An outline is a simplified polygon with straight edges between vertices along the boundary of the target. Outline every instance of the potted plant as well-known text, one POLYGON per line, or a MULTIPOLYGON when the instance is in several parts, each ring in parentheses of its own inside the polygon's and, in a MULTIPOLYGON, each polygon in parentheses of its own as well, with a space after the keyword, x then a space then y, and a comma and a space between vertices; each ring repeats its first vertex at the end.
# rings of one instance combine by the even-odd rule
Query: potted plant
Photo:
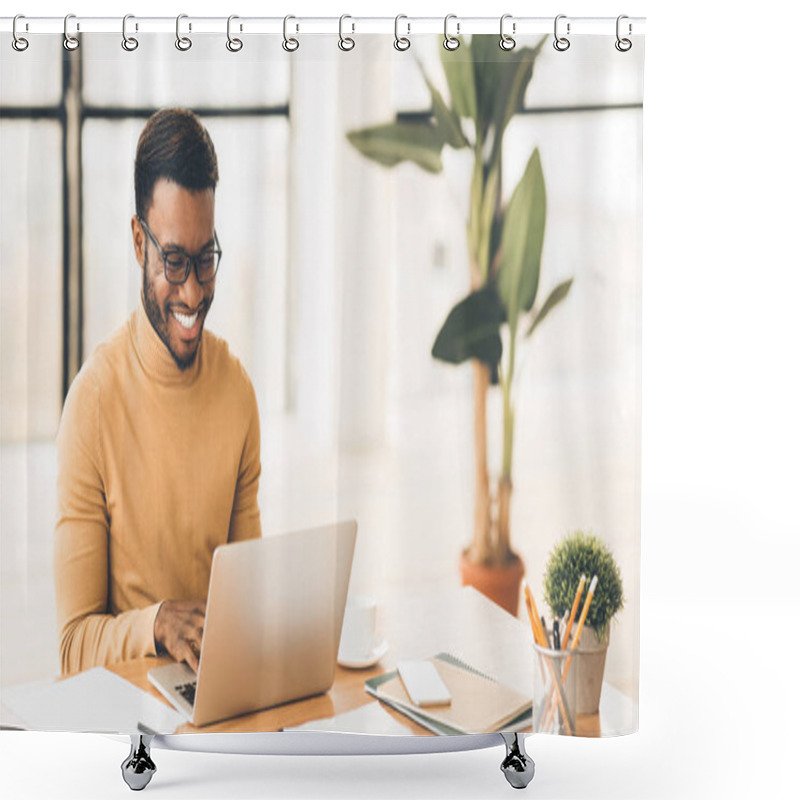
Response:
POLYGON ((449 93, 449 104, 418 63, 430 92, 432 112, 428 118, 400 119, 347 133, 349 140, 363 155, 389 168, 407 160, 430 173, 442 172, 441 152, 445 146, 472 151, 472 174, 466 232, 469 257, 469 293, 454 304, 431 348, 433 357, 452 364, 471 362, 473 371, 475 451, 475 506, 473 538, 461 557, 462 583, 474 585, 516 616, 524 567, 510 542, 510 512, 515 414, 512 398, 516 349, 569 293, 572 279, 557 284, 542 303, 537 304, 546 212, 546 193, 539 151, 533 149, 524 172, 508 200, 504 201, 502 182, 503 137, 509 122, 522 108, 535 61, 547 37, 533 47, 501 52, 495 36, 475 35, 454 51, 440 50, 449 93), (493 386, 502 391, 502 471, 491 483, 487 461, 487 394, 493 386), (508 347, 503 347, 504 328, 508 347))
POLYGON ((610 623, 624 603, 622 582, 618 566, 610 550, 600 538, 577 531, 562 539, 552 550, 545 569, 544 584, 545 599, 555 618, 562 618, 570 613, 582 575, 586 577, 586 586, 580 599, 579 614, 587 597, 589 582, 596 575, 598 580, 580 639, 578 653, 576 713, 590 714, 598 712, 606 656, 610 638, 610 623))

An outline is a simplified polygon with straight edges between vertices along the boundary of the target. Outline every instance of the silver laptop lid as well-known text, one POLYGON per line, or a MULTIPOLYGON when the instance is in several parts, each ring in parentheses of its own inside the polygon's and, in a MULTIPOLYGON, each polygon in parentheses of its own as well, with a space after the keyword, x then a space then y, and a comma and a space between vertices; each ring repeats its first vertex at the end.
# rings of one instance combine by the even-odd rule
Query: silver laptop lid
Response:
POLYGON ((356 520, 349 520, 304 530, 220 546, 214 552, 193 717, 195 726, 323 692, 333 683, 356 536, 356 520))

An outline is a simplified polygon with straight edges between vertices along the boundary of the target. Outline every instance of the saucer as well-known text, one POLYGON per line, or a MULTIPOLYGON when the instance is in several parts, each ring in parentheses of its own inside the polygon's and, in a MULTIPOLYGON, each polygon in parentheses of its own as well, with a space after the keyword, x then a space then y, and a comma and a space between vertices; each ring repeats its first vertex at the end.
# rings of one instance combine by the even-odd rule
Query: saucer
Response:
POLYGON ((370 652, 365 654, 354 654, 344 653, 340 651, 338 659, 338 664, 343 667, 354 669, 363 669, 374 666, 388 651, 388 642, 383 637, 377 637, 370 652))

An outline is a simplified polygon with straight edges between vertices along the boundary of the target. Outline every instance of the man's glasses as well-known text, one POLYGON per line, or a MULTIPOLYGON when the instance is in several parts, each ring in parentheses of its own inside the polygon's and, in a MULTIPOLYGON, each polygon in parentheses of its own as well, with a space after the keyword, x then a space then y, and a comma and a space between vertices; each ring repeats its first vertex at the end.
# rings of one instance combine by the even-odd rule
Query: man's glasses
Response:
POLYGON ((180 249, 165 251, 163 249, 145 222, 138 215, 137 218, 145 232, 156 248, 163 260, 165 277, 170 284, 177 285, 183 284, 187 280, 193 265, 198 281, 201 285, 209 283, 215 279, 222 253, 215 229, 214 234, 215 248, 204 250, 196 256, 192 256, 180 249))

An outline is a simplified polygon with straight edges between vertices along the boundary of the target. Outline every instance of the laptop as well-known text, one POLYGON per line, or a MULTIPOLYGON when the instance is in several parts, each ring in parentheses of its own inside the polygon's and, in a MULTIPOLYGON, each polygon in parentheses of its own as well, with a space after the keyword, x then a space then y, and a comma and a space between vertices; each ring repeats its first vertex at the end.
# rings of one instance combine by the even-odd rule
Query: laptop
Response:
POLYGON ((196 727, 326 692, 333 684, 358 523, 354 519, 318 527, 218 546, 213 556, 200 661, 197 675, 184 661, 149 670, 148 680, 196 727))

